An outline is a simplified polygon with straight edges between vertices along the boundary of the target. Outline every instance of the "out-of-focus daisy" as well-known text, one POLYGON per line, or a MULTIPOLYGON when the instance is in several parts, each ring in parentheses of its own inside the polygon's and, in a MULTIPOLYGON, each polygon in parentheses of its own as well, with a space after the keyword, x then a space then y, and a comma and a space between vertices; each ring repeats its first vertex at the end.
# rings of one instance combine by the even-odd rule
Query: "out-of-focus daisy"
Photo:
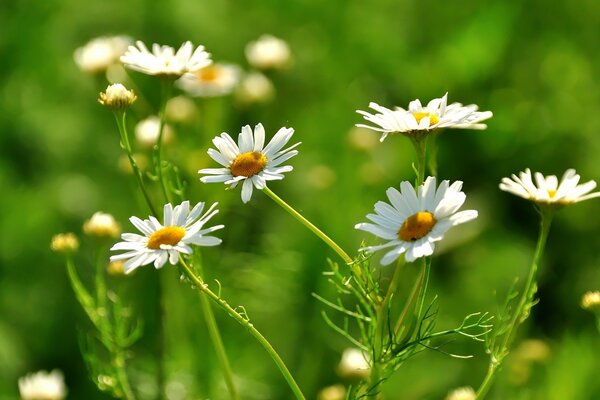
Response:
POLYGON ((184 96, 176 96, 168 100, 166 107, 166 117, 168 121, 182 123, 188 123, 192 122, 195 117, 197 113, 197 109, 194 101, 184 96))
POLYGON ((583 309, 596 312, 596 311, 600 313, 600 291, 587 291, 582 297, 581 302, 581 306, 583 309))
POLYGON ((469 387, 461 387, 456 389, 455 389, 446 396, 445 400, 475 400, 477 397, 475 392, 473 388, 469 387))
POLYGON ((170 203, 164 206, 164 224, 160 223, 155 217, 151 216, 145 220, 135 217, 130 218, 131 223, 144 235, 125 233, 121 235, 123 241, 115 244, 110 251, 118 251, 125 250, 125 253, 111 256, 109 261, 127 260, 123 266, 125 273, 129 273, 139 267, 153 263, 156 269, 160 268, 168 261, 173 265, 177 264, 179 254, 192 254, 190 245, 203 246, 215 246, 221 244, 221 239, 213 236, 204 236, 207 234, 223 228, 224 224, 203 229, 204 224, 218 212, 216 202, 201 216, 205 203, 199 203, 190 211, 190 201, 185 201, 174 208, 170 203))
POLYGON ((210 54, 205 51, 203 46, 198 46, 195 50, 191 42, 187 41, 176 51, 173 47, 155 44, 152 45, 152 51, 149 50, 142 41, 137 41, 135 46, 129 46, 126 53, 119 59, 125 66, 131 69, 150 75, 157 75, 175 77, 179 77, 186 73, 193 73, 211 64, 210 54))
POLYGON ((371 370, 368 354, 357 348, 346 348, 343 353, 338 368, 338 372, 343 378, 365 379, 369 377, 371 370))
POLYGON ((205 67, 193 73, 189 73, 184 75, 177 81, 177 85, 192 97, 210 97, 223 96, 229 94, 233 91, 239 80, 240 72, 240 68, 234 64, 216 63, 205 67))
MULTIPOLYGON (((137 123, 134 131, 137 141, 145 147, 150 148, 157 144, 160 130, 160 118, 157 116, 151 116, 137 123)), ((167 144, 171 142, 174 135, 173 130, 170 125, 166 124, 163 127, 163 139, 162 137, 163 144, 167 144)))
POLYGON ((67 390, 64 381, 63 373, 58 370, 54 370, 50 372, 42 371, 31 374, 29 374, 19 379, 18 383, 20 395, 22 400, 61 400, 65 398, 67 390))
POLYGON ((435 248, 435 242, 442 240, 445 234, 450 228, 469 221, 477 217, 478 213, 474 210, 458 211, 466 199, 466 195, 461 191, 462 181, 457 181, 450 185, 448 180, 443 180, 437 188, 435 177, 428 177, 416 192, 412 185, 406 181, 401 182, 399 191, 394 188, 390 188, 385 192, 391 204, 381 201, 377 202, 374 207, 376 214, 367 214, 367 218, 374 223, 358 223, 355 228, 369 232, 383 239, 388 240, 385 244, 367 247, 362 249, 371 252, 388 248, 393 248, 385 254, 381 260, 381 265, 388 265, 398 258, 402 253, 406 253, 406 261, 411 262, 418 258, 432 255, 435 248))
POLYGON ((242 104, 250 104, 266 102, 274 97, 275 89, 271 81, 263 74, 259 72, 251 72, 244 76, 244 77, 239 84, 236 90, 235 97, 238 102, 242 104))
POLYGON ((287 42, 271 35, 262 35, 259 39, 248 43, 245 49, 245 53, 249 63, 255 68, 264 69, 279 69, 283 68, 289 64, 291 60, 291 52, 287 42))
POLYGON ((264 147, 265 133, 263 125, 259 123, 253 131, 249 125, 243 126, 237 143, 225 132, 213 139, 214 144, 218 150, 209 149, 208 153, 211 158, 223 166, 223 168, 211 168, 199 170, 198 173, 207 175, 200 178, 201 182, 208 183, 223 182, 233 188, 243 181, 241 196, 243 203, 249 202, 254 187, 261 190, 266 186, 266 182, 270 180, 280 180, 284 178, 283 173, 291 171, 293 166, 280 166, 286 161, 299 153, 294 149, 300 142, 282 150, 291 138, 294 132, 292 128, 281 127, 268 144, 264 147))
POLYGON ((103 72, 113 65, 119 62, 120 56, 124 54, 128 47, 132 43, 132 39, 126 36, 115 36, 113 37, 99 37, 92 40, 83 46, 77 49, 74 54, 74 60, 82 71, 90 73, 94 73, 103 72))
POLYGON ((91 236, 102 237, 114 238, 118 237, 121 231, 119 224, 115 221, 114 217, 110 214, 101 212, 97 212, 92 215, 92 217, 84 223, 83 228, 84 233, 91 236))
POLYGON ((501 190, 505 191, 532 201, 542 204, 563 205, 575 203, 593 198, 600 197, 600 192, 590 193, 596 186, 596 182, 592 180, 582 184, 579 184, 580 177, 574 169, 567 169, 559 183, 557 176, 553 175, 545 176, 537 171, 533 176, 529 168, 524 171, 519 173, 519 176, 513 174, 510 178, 504 177, 499 186, 501 190))
POLYGON ((400 133, 412 136, 420 133, 425 135, 429 130, 444 128, 477 129, 484 129, 488 127, 481 122, 494 116, 491 111, 478 112, 478 105, 470 105, 464 106, 460 103, 453 103, 447 106, 447 92, 443 97, 432 99, 424 108, 418 99, 411 101, 407 110, 397 107, 392 110, 372 102, 368 106, 377 112, 373 114, 366 111, 356 110, 366 120, 374 125, 357 124, 356 126, 371 129, 382 133, 381 142, 391 133, 400 133))
POLYGON ((52 250, 57 252, 68 253, 75 252, 79 247, 79 242, 76 236, 72 233, 62 233, 56 235, 52 238, 50 246, 52 250))

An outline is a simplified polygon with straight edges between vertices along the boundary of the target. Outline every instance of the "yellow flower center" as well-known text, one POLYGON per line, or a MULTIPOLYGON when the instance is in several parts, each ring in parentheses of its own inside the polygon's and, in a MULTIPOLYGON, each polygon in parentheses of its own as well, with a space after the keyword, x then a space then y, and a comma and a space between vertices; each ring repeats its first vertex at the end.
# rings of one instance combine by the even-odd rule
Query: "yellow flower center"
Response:
POLYGON ((429 113, 417 112, 413 112, 415 113, 412 113, 415 118, 416 122, 419 124, 422 119, 426 117, 429 117, 430 122, 430 126, 433 125, 437 124, 439 121, 439 119, 437 115, 429 113))
POLYGON ((207 66, 197 71, 196 75, 200 81, 211 82, 216 81, 220 74, 220 70, 218 67, 212 66, 207 66))
POLYGON ((151 249, 160 249, 160 245, 169 245, 173 246, 177 244, 185 235, 185 229, 181 227, 177 226, 169 226, 160 229, 154 232, 150 237, 146 246, 151 249))
POLYGON ((554 196, 555 196, 557 192, 556 190, 548 189, 547 191, 550 198, 554 198, 554 196))
POLYGON ((255 175, 262 171, 266 165, 268 160, 265 155, 260 152, 255 151, 253 152, 249 152, 243 153, 237 156, 233 161, 230 166, 231 174, 235 177, 239 176, 243 176, 250 177, 255 175))
POLYGON ((398 238, 403 241, 413 242, 423 237, 431 231, 436 222, 433 214, 429 212, 424 211, 422 212, 418 212, 405 220, 398 232, 398 238))

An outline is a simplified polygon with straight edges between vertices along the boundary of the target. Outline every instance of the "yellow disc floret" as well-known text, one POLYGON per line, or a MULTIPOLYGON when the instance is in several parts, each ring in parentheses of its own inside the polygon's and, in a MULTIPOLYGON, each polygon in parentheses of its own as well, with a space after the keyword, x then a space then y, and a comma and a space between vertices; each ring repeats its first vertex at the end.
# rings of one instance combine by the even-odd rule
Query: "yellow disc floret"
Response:
POLYGON ((230 166, 231 174, 235 177, 240 176, 251 177, 257 174, 263 170, 267 163, 267 159, 265 155, 260 152, 255 151, 253 152, 249 152, 243 153, 237 156, 233 161, 230 166))
POLYGON ((217 80, 221 74, 221 69, 218 67, 213 65, 209 65, 209 66, 203 68, 199 70, 196 74, 199 80, 201 81, 208 82, 212 82, 217 80))
POLYGON ((147 243, 147 247, 154 250, 159 249, 161 245, 168 245, 173 246, 177 244, 185 235, 185 229, 181 227, 177 226, 167 226, 156 231, 151 235, 147 243))
POLYGON ((422 119, 426 117, 429 117, 429 121, 430 121, 429 125, 431 126, 436 124, 439 123, 439 118, 437 115, 430 113, 419 112, 416 112, 412 113, 418 125, 422 119))
POLYGON ((403 241, 413 242, 423 237, 430 232, 436 223, 436 219, 432 213, 425 211, 421 211, 411 216, 404 221, 398 232, 398 238, 403 241))

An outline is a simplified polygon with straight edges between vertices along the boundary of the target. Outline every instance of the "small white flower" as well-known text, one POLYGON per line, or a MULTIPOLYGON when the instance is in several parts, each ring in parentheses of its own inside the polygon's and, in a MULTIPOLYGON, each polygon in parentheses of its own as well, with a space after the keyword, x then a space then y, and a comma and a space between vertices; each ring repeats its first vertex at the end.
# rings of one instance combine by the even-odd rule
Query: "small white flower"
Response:
POLYGON ((266 186, 266 182, 270 180, 280 180, 284 178, 283 174, 292 170, 293 166, 280 166, 286 161, 299 153, 294 148, 301 143, 294 144, 286 149, 281 150, 291 138, 294 132, 292 128, 280 128, 269 143, 264 147, 265 133, 263 125, 259 123, 253 131, 249 125, 243 126, 237 143, 225 132, 213 139, 214 144, 218 150, 208 149, 209 156, 224 167, 203 169, 197 172, 208 175, 200 178, 203 183, 223 182, 233 188, 243 181, 241 196, 243 202, 247 203, 251 198, 253 187, 261 190, 266 186))
POLYGON ((205 203, 199 203, 190 211, 190 201, 185 201, 174 208, 170 203, 164 206, 164 224, 160 223, 155 217, 151 216, 145 220, 135 217, 130 218, 131 223, 144 234, 123 233, 121 237, 123 241, 115 244, 110 251, 124 250, 127 252, 109 257, 111 262, 128 259, 123 266, 125 273, 129 273, 139 267, 153 263, 156 269, 160 268, 168 261, 173 265, 177 264, 179 254, 192 254, 190 245, 203 246, 215 246, 221 244, 221 239, 213 236, 204 236, 207 234, 223 228, 224 224, 202 229, 204 224, 218 212, 216 202, 201 216, 205 203))
POLYGON ((240 69, 237 65, 222 63, 216 63, 205 67, 194 73, 189 73, 185 74, 177 81, 177 85, 192 97, 212 97, 223 96, 231 93, 239 81, 240 69))
POLYGON ((441 98, 432 99, 424 108, 418 99, 411 101, 407 111, 399 106, 392 110, 372 102, 368 106, 378 112, 374 114, 360 110, 356 111, 375 126, 359 124, 355 126, 371 129, 382 133, 381 142, 391 133, 400 133, 412 135, 416 132, 425 133, 433 129, 448 128, 473 129, 486 129, 487 125, 479 123, 494 116, 491 111, 478 112, 478 105, 470 105, 464 106, 460 103, 453 103, 447 106, 447 93, 441 98))
POLYGON ((338 372, 342 377, 349 378, 356 378, 365 379, 369 377, 371 368, 370 367, 369 358, 368 354, 357 348, 347 348, 343 353, 338 368, 338 372))
POLYGON ((133 90, 129 90, 123 85, 119 83, 115 83, 108 86, 105 92, 101 92, 99 96, 99 103, 115 110, 122 110, 128 107, 136 101, 137 97, 133 90))
MULTIPOLYGON (((147 148, 151 148, 156 145, 159 137, 160 127, 160 118, 157 116, 151 116, 137 123, 135 130, 135 136, 138 142, 147 148)), ((170 125, 165 124, 163 127, 163 136, 162 140, 164 144, 169 143, 173 138, 173 130, 170 125)))
POLYGON ((457 181, 450 185, 448 180, 443 180, 437 188, 435 177, 428 177, 416 192, 412 185, 406 181, 401 182, 399 191, 394 188, 389 188, 386 193, 391 205, 382 201, 377 202, 374 207, 376 214, 368 214, 366 218, 374 223, 358 223, 355 228, 369 232, 390 242, 376 246, 370 246, 363 249, 369 252, 392 247, 393 249, 385 254, 381 260, 381 265, 388 265, 398 258, 402 253, 406 253, 406 261, 411 262, 418 258, 432 255, 435 248, 435 242, 442 240, 445 234, 450 228, 469 221, 477 217, 477 211, 471 210, 458 211, 466 199, 466 195, 461 191, 462 181, 457 181))
POLYGON ((111 237, 115 238, 119 236, 121 230, 119 225, 111 214, 101 212, 97 212, 92 215, 92 217, 84 223, 83 228, 84 233, 91 236, 104 237, 111 237))
POLYGON ((120 59, 125 66, 131 69, 150 75, 160 75, 176 77, 181 76, 186 73, 193 73, 211 64, 210 54, 205 51, 203 46, 199 46, 194 50, 192 43, 188 41, 184 43, 177 51, 172 47, 163 45, 153 44, 151 53, 142 41, 137 41, 135 46, 129 46, 127 51, 120 59))
POLYGON ((61 400, 65 398, 67 392, 63 375, 59 370, 53 370, 52 372, 40 371, 36 373, 26 375, 25 377, 20 378, 18 383, 20 395, 22 400, 61 400))
POLYGON ((447 395, 446 400, 475 400, 477 397, 475 392, 473 388, 466 386, 468 387, 462 387, 455 389, 447 395))
POLYGON ((291 59, 291 52, 287 42, 271 35, 262 35, 257 41, 249 42, 244 50, 249 63, 255 68, 264 69, 279 69, 283 68, 289 64, 291 59))
POLYGON ((118 63, 120 56, 124 54, 128 46, 132 43, 132 39, 126 36, 116 36, 112 37, 97 37, 75 51, 74 56, 75 61, 81 70, 85 72, 92 73, 102 72, 107 70, 111 66, 118 63))
POLYGON ((524 171, 519 173, 519 176, 512 174, 510 178, 504 177, 499 185, 500 189, 529 200, 539 203, 546 204, 563 205, 575 203, 593 198, 600 197, 600 192, 590 193, 596 186, 596 182, 592 180, 582 184, 579 184, 580 177, 574 169, 568 169, 564 174, 560 182, 560 184, 556 176, 552 175, 545 177, 539 172, 534 173, 535 180, 534 184, 530 168, 524 171))
POLYGON ((597 312, 600 312, 600 291, 587 291, 583 296, 581 300, 581 307, 586 310, 597 312))
POLYGON ((243 104, 251 104, 265 102, 273 98, 275 93, 275 89, 271 81, 263 74, 259 72, 251 72, 242 79, 236 91, 236 99, 243 104))

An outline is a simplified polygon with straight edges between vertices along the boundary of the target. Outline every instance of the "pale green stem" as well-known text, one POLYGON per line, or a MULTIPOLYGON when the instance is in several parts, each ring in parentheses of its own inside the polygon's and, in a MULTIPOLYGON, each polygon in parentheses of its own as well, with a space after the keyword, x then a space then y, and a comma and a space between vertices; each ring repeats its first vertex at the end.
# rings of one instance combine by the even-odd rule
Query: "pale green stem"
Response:
POLYGON ((423 277, 421 288, 419 305, 417 315, 417 320, 421 319, 425 300, 429 281, 431 262, 431 257, 423 257, 422 259, 424 272, 423 277))
POLYGON ((427 141, 425 137, 413 137, 412 140, 415 150, 417 154, 417 164, 416 173, 415 188, 421 185, 424 181, 426 162, 426 157, 427 141))
POLYGON ((416 280, 413 288, 396 324, 394 332, 398 334, 404 323, 418 296, 425 277, 425 269, 423 268, 420 273, 416 280))
POLYGON ((262 191, 280 206, 306 227, 329 246, 343 259, 346 264, 352 264, 353 262, 352 258, 336 243, 324 233, 279 197, 266 186, 262 191))
POLYGON ((231 317, 240 324, 245 327, 248 331, 264 348, 280 370, 291 389, 297 399, 301 400, 305 399, 304 395, 283 361, 279 355, 268 341, 254 326, 248 319, 240 314, 225 301, 209 289, 207 284, 190 268, 184 260, 180 256, 180 263, 187 276, 199 290, 201 290, 211 300, 221 308, 231 317))
POLYGON ((159 113, 160 124, 159 125, 159 134, 157 142, 155 146, 156 160, 156 172, 159 179, 163 194, 166 203, 170 203, 170 198, 163 174, 162 157, 162 152, 164 128, 166 121, 166 106, 171 94, 173 85, 173 81, 169 79, 165 79, 160 83, 162 84, 161 91, 161 101, 159 113))
MULTIPOLYGON (((204 316, 210 336, 220 364, 223 370, 225 381, 232 399, 239 400, 240 397, 234 382, 233 373, 226 351, 213 311, 211 305, 207 296, 204 292, 200 292, 200 298, 204 316)), ((201 277, 203 275, 202 266, 198 255, 196 258, 197 262, 195 266, 201 277)))
POLYGON ((529 313, 525 313, 526 307, 531 307, 531 303, 535 294, 533 289, 536 284, 536 274, 542 257, 552 221, 553 214, 553 210, 551 206, 540 209, 541 220, 540 225, 540 231, 532 263, 530 269, 528 278, 515 311, 512 316, 499 351, 503 357, 497 358, 492 354, 490 364, 485 378, 477 392, 477 399, 480 400, 486 396, 495 378, 495 376, 504 358, 509 351, 511 345, 514 340, 518 327, 527 317, 529 313))
POLYGON ((126 400, 135 400, 134 394, 128 380, 125 367, 125 358, 122 349, 117 345, 117 349, 115 350, 115 354, 113 358, 113 364, 116 370, 117 378, 119 380, 121 388, 123 391, 123 395, 126 400))
POLYGON ((440 130, 435 130, 427 136, 428 165, 431 176, 437 176, 437 156, 438 150, 437 141, 439 134, 440 130))

